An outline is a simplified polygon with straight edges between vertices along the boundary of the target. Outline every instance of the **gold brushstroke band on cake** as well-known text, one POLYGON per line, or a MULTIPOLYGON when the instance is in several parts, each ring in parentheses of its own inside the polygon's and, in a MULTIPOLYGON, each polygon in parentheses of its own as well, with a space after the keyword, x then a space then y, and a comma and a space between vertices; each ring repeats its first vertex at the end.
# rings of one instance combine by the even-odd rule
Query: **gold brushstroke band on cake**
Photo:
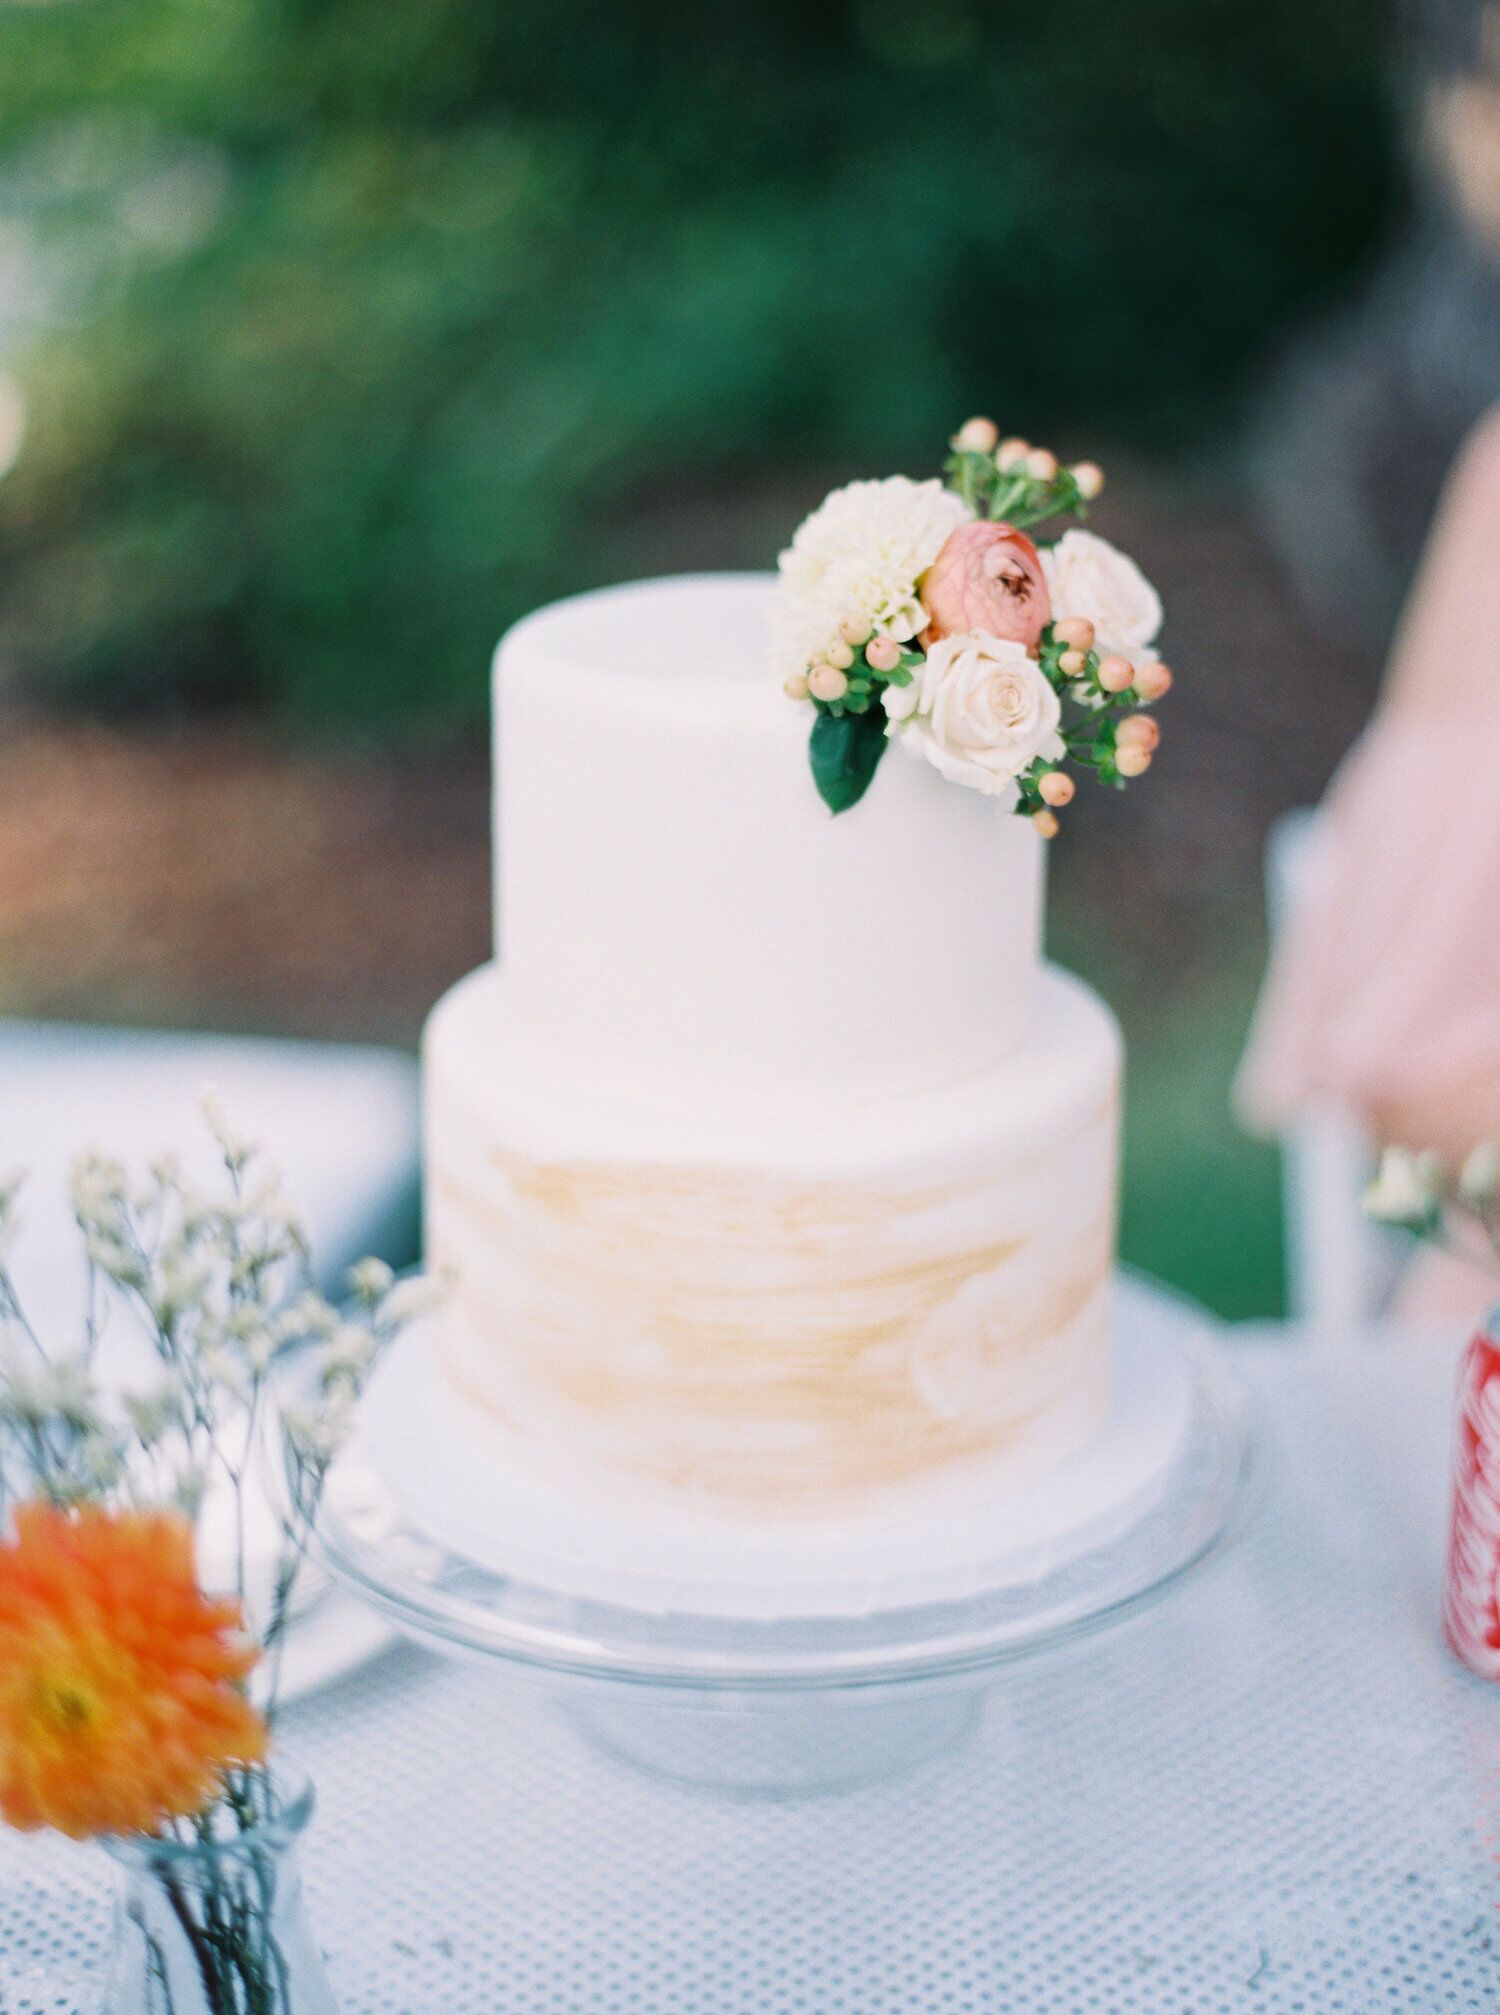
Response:
POLYGON ((609 1099, 520 1049, 506 1025, 503 981, 489 968, 457 987, 434 1014, 426 1042, 428 1257, 454 1277, 439 1348, 446 1373, 469 1401, 506 1425, 520 1455, 584 1490, 664 1491, 725 1513, 772 1521, 850 1516, 945 1479, 1006 1488, 1072 1452, 1102 1423, 1109 1404, 1109 1283, 1113 1260, 1119 1042, 1111 1016, 1080 983, 1047 971, 1031 1038, 997 1066, 927 1093, 849 1103, 664 1108, 609 1099))

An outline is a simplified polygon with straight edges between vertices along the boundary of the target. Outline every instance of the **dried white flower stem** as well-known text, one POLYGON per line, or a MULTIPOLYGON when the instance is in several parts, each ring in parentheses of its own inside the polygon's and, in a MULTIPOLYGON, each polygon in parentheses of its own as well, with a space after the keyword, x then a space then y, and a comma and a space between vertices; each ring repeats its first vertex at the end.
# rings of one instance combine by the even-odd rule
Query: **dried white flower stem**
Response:
MULTIPOLYGON (((259 1636, 268 1678, 267 1720, 274 1720, 293 1592, 316 1522, 327 1477, 365 1379, 381 1349, 422 1306, 425 1283, 396 1280, 383 1261, 362 1260, 351 1275, 349 1309, 339 1310, 317 1290, 307 1238, 274 1182, 257 1178, 258 1151, 236 1133, 215 1102, 206 1109, 225 1170, 227 1195, 208 1199, 188 1186, 173 1160, 161 1156, 136 1190, 119 1164, 96 1154, 78 1160, 70 1191, 89 1277, 81 1348, 68 1356, 48 1348, 24 1312, 6 1252, 16 1224, 17 1181, 0 1184, 0 1341, 19 1338, 27 1358, 0 1354, 0 1519, 8 1498, 41 1495, 62 1504, 172 1505, 196 1520, 210 1476, 223 1475, 234 1504, 233 1586, 243 1606, 248 1592, 246 1491, 267 1433, 278 1431, 289 1494, 271 1578, 270 1610, 259 1636), (163 1374, 155 1391, 105 1395, 94 1376, 94 1357, 112 1302, 129 1313, 147 1336, 163 1374), (307 1402, 300 1408, 281 1407, 276 1390, 278 1358, 294 1351, 307 1365, 307 1402)), ((225 1781, 231 1809, 255 1810, 247 1772, 225 1781)))

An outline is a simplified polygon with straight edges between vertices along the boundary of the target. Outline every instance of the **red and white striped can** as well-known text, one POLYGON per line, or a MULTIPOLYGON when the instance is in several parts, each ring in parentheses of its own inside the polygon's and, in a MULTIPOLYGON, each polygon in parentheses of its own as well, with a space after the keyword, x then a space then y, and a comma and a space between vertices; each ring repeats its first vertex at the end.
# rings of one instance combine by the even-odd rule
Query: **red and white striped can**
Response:
POLYGON ((1470 1341, 1461 1363, 1457 1409, 1452 1504, 1443 1603, 1443 1628, 1451 1650, 1472 1672, 1485 1679, 1500 1680, 1500 1339, 1499 1314, 1470 1341))

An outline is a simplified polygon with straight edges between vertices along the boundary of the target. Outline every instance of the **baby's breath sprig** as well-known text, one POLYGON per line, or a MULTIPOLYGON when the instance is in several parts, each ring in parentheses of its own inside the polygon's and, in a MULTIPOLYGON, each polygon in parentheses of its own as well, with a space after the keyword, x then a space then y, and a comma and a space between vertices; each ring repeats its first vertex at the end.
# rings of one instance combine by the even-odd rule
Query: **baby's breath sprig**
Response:
MULTIPOLYGON (((376 1356, 428 1297, 426 1282, 399 1282, 381 1261, 362 1260, 337 1306, 318 1289, 306 1235, 257 1150, 209 1106, 224 1180, 201 1192, 164 1156, 139 1180, 112 1158, 87 1154, 75 1165, 70 1192, 89 1282, 81 1337, 44 1338, 26 1314, 10 1262, 19 1185, 0 1183, 0 1763, 0 1817, 19 1827, 50 1826, 75 1836, 139 1834, 194 1851, 192 1883, 157 1871, 203 1989, 202 2006, 243 2015, 289 2007, 265 1849, 246 1840, 278 1806, 270 1755, 293 1597, 334 1457, 376 1356), (131 1317, 156 1360, 153 1374, 122 1389, 95 1369, 112 1317, 131 1317), (247 1500, 258 1512, 263 1491, 276 1518, 266 1560, 248 1539, 247 1500), (204 1541, 204 1505, 233 1521, 229 1558, 204 1541), (284 1405, 283 1357, 293 1354, 304 1403, 284 1405)), ((147 1972, 166 1987, 167 1963, 148 1954, 147 1972)))
POLYGON ((347 1303, 337 1306, 318 1289, 306 1233, 256 1148, 236 1135, 214 1101, 205 1107, 227 1180, 219 1193, 200 1191, 166 1155, 136 1182, 118 1161, 94 1153, 80 1157, 72 1173, 71 1198, 87 1271, 88 1301, 81 1339, 43 1339, 26 1315, 8 1254, 18 1215, 19 1182, 0 1183, 0 1530, 10 1503, 39 1498, 64 1509, 96 1504, 114 1510, 174 1509, 195 1520, 208 1488, 217 1481, 231 1492, 235 1522, 233 1590, 243 1605, 249 1584, 244 1498, 267 1431, 280 1443, 289 1489, 269 1608, 255 1634, 270 1659, 269 1721, 293 1587, 319 1512, 323 1485, 378 1353, 434 1296, 427 1279, 396 1280, 383 1261, 364 1259, 351 1271, 347 1303), (96 1376, 95 1357, 110 1308, 132 1319, 158 1361, 156 1377, 119 1392, 96 1376), (280 1365, 291 1353, 305 1370, 298 1404, 282 1403, 280 1365))

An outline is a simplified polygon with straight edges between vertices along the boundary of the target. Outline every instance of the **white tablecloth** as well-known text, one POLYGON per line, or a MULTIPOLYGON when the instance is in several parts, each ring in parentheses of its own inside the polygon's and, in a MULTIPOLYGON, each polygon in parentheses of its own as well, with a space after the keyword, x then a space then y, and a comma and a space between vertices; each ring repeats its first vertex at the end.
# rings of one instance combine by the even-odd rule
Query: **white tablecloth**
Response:
POLYGON ((189 1175, 213 1189, 223 1181, 218 1154, 202 1114, 203 1095, 212 1088, 238 1132, 265 1152, 264 1171, 277 1170, 330 1281, 361 1254, 395 1243, 395 1256, 407 1259, 415 1230, 418 1152, 416 1058, 389 1049, 343 1044, 0 1019, 0 1177, 20 1167, 28 1171, 19 1271, 51 1323, 77 1295, 78 1239, 67 1204, 67 1178, 73 1159, 84 1148, 110 1153, 139 1174, 164 1147, 177 1153, 189 1175))
MULTIPOLYGON (((305 1854, 310 1899, 345 2015, 1006 2015, 1341 2015, 1500 2006, 1500 1925, 1495 1836, 1500 1810, 1500 1693, 1457 1672, 1441 1649, 1433 1619, 1447 1368, 1440 1353, 1390 1346, 1328 1363, 1291 1332, 1261 1329, 1229 1343, 1264 1410, 1273 1463, 1267 1498, 1241 1547, 1164 1606, 1051 1662, 1016 1669, 991 1698, 973 1739, 901 1781, 806 1802, 739 1801, 646 1778, 598 1756, 547 1698, 481 1665, 443 1665, 405 1648, 292 1713, 285 1733, 320 1783, 322 1808, 305 1854)), ((55 1986, 59 1972, 96 1965, 107 1935, 108 1873, 97 1851, 0 1835, 0 1969, 7 2015, 72 2015, 84 1992, 55 1986)))

